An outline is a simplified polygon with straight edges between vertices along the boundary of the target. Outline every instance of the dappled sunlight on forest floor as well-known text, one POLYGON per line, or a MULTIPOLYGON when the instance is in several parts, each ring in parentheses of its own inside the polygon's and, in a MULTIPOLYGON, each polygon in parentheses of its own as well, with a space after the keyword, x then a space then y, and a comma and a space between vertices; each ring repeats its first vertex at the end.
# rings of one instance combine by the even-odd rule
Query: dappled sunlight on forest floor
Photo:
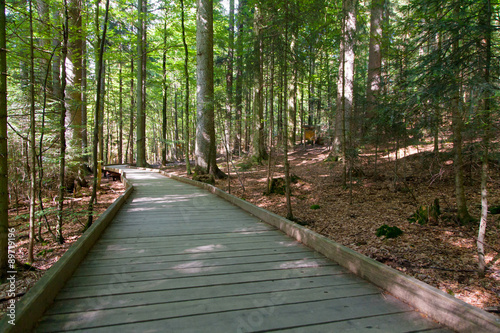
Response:
MULTIPOLYGON (((342 188, 342 162, 326 162, 330 150, 323 146, 299 146, 289 153, 291 173, 299 177, 292 187, 292 201, 294 216, 299 223, 340 243, 442 290, 468 303, 484 309, 498 308, 500 304, 500 254, 494 251, 500 249, 500 215, 489 215, 486 254, 489 269, 485 278, 479 278, 476 272, 477 264, 476 239, 478 225, 461 226, 455 221, 454 176, 450 146, 447 142, 443 147, 448 149, 437 156, 431 152, 434 146, 422 144, 398 151, 397 174, 394 149, 380 149, 376 175, 374 149, 363 149, 355 162, 352 183, 352 206, 349 188, 342 188), (432 204, 437 197, 442 213, 438 222, 422 225, 409 223, 408 219, 419 206, 432 204), (384 225, 399 227, 404 232, 401 236, 391 239, 380 238, 375 235, 377 229, 384 225)), ((246 160, 235 158, 234 163, 238 168, 238 180, 235 170, 231 169, 230 192, 235 195, 282 216, 286 216, 286 205, 285 196, 280 194, 263 195, 267 185, 267 161, 262 165, 253 165, 249 168, 246 160), (241 188, 240 181, 245 185, 245 192, 241 188)), ((480 163, 471 156, 465 155, 466 193, 470 212, 475 218, 480 216, 480 163)), ((490 206, 500 206, 500 164, 494 160, 490 166, 489 199, 490 206)), ((273 178, 283 177, 283 159, 281 154, 278 161, 273 162, 273 178)), ((181 165, 166 170, 185 177, 185 171, 181 165)), ((228 192, 228 180, 217 180, 216 186, 228 192)), ((226 161, 221 158, 218 165, 226 172, 226 161)))

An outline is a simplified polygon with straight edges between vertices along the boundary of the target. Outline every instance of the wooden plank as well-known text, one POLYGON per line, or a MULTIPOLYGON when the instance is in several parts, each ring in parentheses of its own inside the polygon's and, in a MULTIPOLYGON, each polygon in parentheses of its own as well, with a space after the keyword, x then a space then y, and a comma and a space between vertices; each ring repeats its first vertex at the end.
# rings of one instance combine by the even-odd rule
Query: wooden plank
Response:
POLYGON ((232 274, 209 276, 203 276, 187 277, 175 279, 159 279, 145 283, 142 281, 137 282, 121 283, 121 275, 119 270, 115 271, 115 281, 99 288, 91 287, 76 287, 69 289, 64 289, 58 294, 57 299, 63 299, 80 298, 118 294, 142 292, 157 290, 167 290, 188 288, 204 286, 221 285, 249 282, 266 281, 271 281, 279 279, 287 279, 301 277, 329 276, 333 279, 339 279, 343 281, 349 281, 358 282, 362 280, 354 276, 346 274, 342 274, 340 270, 335 270, 330 267, 320 267, 318 268, 307 268, 280 270, 276 270, 253 272, 247 272, 232 274))
MULTIPOLYGON (((329 300, 315 301, 281 305, 274 303, 267 306, 256 306, 250 309, 201 314, 186 317, 182 316, 172 318, 101 327, 93 329, 89 328, 80 329, 75 331, 100 332, 120 331, 124 333, 129 332, 240 332, 256 331, 265 332, 272 330, 280 329, 302 325, 311 325, 324 322, 356 320, 384 314, 395 314, 404 312, 402 302, 397 305, 379 296, 368 295, 357 297, 339 299, 335 301, 329 300)), ((124 322, 133 317, 134 309, 127 313, 124 322)), ((403 323, 411 328, 412 322, 403 323)), ((206 311, 211 310, 207 307, 206 311)))
MULTIPOLYGON (((333 287, 329 287, 283 291, 254 295, 256 294, 233 296, 191 301, 150 304, 131 308, 124 308, 88 311, 84 312, 46 316, 39 326, 38 331, 43 332, 48 332, 56 330, 66 330, 120 325, 125 322, 129 323, 160 320, 190 316, 214 314, 239 310, 257 309, 263 307, 273 307, 315 302, 340 301, 343 306, 351 306, 345 299, 363 298, 363 305, 374 302, 381 297, 378 291, 371 288, 365 288, 357 286, 345 286, 341 289, 333 287)), ((403 308, 385 310, 391 312, 408 310, 407 306, 403 308)), ((189 322, 184 324, 189 327, 189 322)), ((356 302, 356 306, 361 302, 356 302)), ((325 317, 323 321, 329 319, 325 317)))
MULTIPOLYGON (((153 281, 161 279, 167 279, 202 276, 208 277, 214 275, 242 273, 257 272, 266 272, 272 270, 279 270, 318 267, 334 267, 341 272, 345 272, 345 270, 339 266, 326 260, 314 260, 279 261, 252 263, 242 263, 237 265, 193 267, 190 262, 186 262, 163 269, 145 270, 137 272, 120 272, 120 283, 124 283, 146 281, 153 281)), ((94 275, 85 275, 85 271, 80 273, 86 276, 75 276, 66 284, 69 288, 73 287, 92 286, 106 285, 117 281, 115 274, 110 271, 104 274, 94 275)))
POLYGON ((198 246, 200 245, 224 242, 225 244, 240 243, 279 242, 288 242, 292 239, 281 234, 276 234, 276 232, 257 235, 251 235, 229 234, 230 235, 235 235, 235 237, 230 237, 226 235, 218 237, 209 236, 204 238, 191 235, 183 237, 176 237, 168 236, 163 238, 152 240, 147 239, 140 243, 137 239, 127 239, 127 241, 117 243, 115 240, 102 240, 92 248, 92 251, 120 251, 139 247, 148 248, 174 248, 183 245, 190 247, 198 246))
POLYGON ((136 265, 153 264, 176 261, 189 260, 201 260, 216 259, 233 258, 255 256, 260 256, 270 254, 278 254, 304 253, 303 248, 292 247, 292 248, 271 249, 267 248, 250 250, 246 251, 228 252, 204 253, 196 254, 163 255, 159 254, 155 256, 134 258, 128 258, 118 259, 114 258, 110 259, 105 259, 90 261, 85 261, 79 266, 82 267, 97 266, 118 267, 126 265, 136 265))
POLYGON ((354 282, 351 280, 331 279, 330 276, 319 276, 317 277, 293 278, 271 281, 263 281, 211 286, 203 286, 183 289, 165 290, 137 293, 111 295, 96 297, 61 300, 57 302, 47 311, 47 315, 56 314, 82 312, 93 310, 101 310, 111 308, 133 307, 143 305, 161 303, 211 299, 221 297, 257 294, 266 294, 281 291, 327 287, 337 288, 341 292, 353 288, 357 290, 367 290, 371 292, 381 291, 372 285, 364 281, 358 282, 354 282))
POLYGON ((172 247, 150 248, 137 247, 129 249, 124 249, 120 251, 91 251, 88 255, 89 260, 94 260, 118 258, 128 258, 147 257, 156 255, 160 252, 162 255, 187 254, 192 254, 235 251, 245 251, 260 248, 274 249, 287 248, 301 245, 296 241, 290 240, 286 242, 267 242, 245 243, 226 243, 222 242, 203 243, 196 245, 172 247))
MULTIPOLYGON (((326 262, 332 264, 333 262, 324 260, 324 257, 313 254, 309 256, 301 252, 286 254, 269 254, 257 256, 232 257, 226 258, 217 258, 198 260, 196 259, 188 261, 184 260, 180 261, 161 262, 148 265, 120 265, 120 271, 124 273, 142 272, 169 269, 181 269, 187 271, 191 270, 195 271, 196 269, 212 267, 238 265, 244 264, 267 263, 274 262, 301 261, 314 260, 320 263, 326 262)), ((110 265, 92 266, 81 267, 74 273, 73 277, 93 276, 98 275, 110 274, 110 265)))
POLYGON ((387 314, 352 320, 332 322, 314 325, 301 326, 277 330, 272 332, 303 333, 347 332, 359 333, 357 332, 383 333, 403 333, 424 331, 427 333, 449 332, 449 330, 438 328, 438 324, 424 317, 418 313, 413 312, 407 312, 385 315, 387 314), (401 323, 411 323, 411 325, 406 325, 401 323))

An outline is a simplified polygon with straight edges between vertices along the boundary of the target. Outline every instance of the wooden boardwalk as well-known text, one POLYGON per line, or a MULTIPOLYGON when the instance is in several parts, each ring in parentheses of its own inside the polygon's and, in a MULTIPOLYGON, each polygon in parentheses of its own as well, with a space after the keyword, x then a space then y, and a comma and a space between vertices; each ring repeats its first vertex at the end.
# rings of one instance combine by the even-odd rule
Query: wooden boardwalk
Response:
POLYGON ((75 273, 59 294, 36 328, 37 332, 71 331, 132 332, 359 332, 447 332, 444 328, 420 315, 408 306, 363 280, 240 209, 202 189, 172 180, 159 174, 142 170, 127 170, 127 177, 135 185, 135 191, 75 273))

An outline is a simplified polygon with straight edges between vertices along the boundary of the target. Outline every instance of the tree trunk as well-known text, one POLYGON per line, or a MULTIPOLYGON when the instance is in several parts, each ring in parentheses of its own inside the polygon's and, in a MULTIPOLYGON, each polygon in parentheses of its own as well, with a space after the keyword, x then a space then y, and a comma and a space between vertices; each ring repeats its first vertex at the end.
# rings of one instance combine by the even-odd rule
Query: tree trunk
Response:
POLYGON ((226 91, 227 95, 226 100, 226 106, 225 129, 225 145, 228 152, 230 151, 231 133, 231 129, 232 125, 231 121, 232 117, 233 101, 233 71, 234 67, 233 63, 234 55, 234 0, 229 0, 229 31, 228 54, 227 66, 226 81, 226 91))
POLYGON ((75 177, 80 186, 86 186, 84 165, 83 152, 83 140, 82 87, 83 63, 84 51, 83 46, 86 40, 83 38, 81 0, 70 0, 69 7, 69 18, 72 29, 71 39, 69 40, 68 57, 72 65, 71 69, 66 68, 69 81, 68 87, 69 97, 70 97, 68 118, 66 122, 70 126, 71 134, 71 139, 70 146, 74 152, 70 152, 70 158, 76 162, 71 169, 71 177, 75 177))
POLYGON ((8 182, 8 166, 7 123, 7 79, 6 42, 6 27, 5 4, 5 0, 0 0, 0 279, 5 278, 8 270, 8 235, 9 231, 8 214, 9 203, 8 182))
POLYGON ((119 99, 118 122, 118 158, 117 163, 122 165, 123 161, 123 83, 122 70, 123 64, 121 60, 121 58, 118 65, 119 67, 119 99))
POLYGON ((166 44, 167 40, 167 21, 165 17, 164 26, 164 36, 163 43, 164 51, 163 49, 162 70, 163 70, 162 77, 162 91, 163 95, 162 102, 162 124, 161 157, 161 163, 163 166, 167 164, 167 79, 166 81, 167 75, 167 68, 166 64, 167 54, 166 44))
POLYGON ((138 0, 138 23, 137 46, 138 54, 137 77, 137 166, 142 167, 147 166, 146 155, 146 79, 147 43, 146 45, 147 27, 146 28, 147 20, 147 0, 138 0))
POLYGON ((481 277, 485 276, 486 265, 485 260, 484 245, 487 223, 488 209, 487 194, 488 196, 487 186, 489 155, 491 120, 491 116, 490 99, 493 97, 491 93, 490 86, 491 49, 492 27, 491 23, 492 9, 490 0, 483 0, 484 2, 480 17, 480 26, 485 30, 483 40, 479 42, 480 54, 480 67, 484 74, 485 88, 483 100, 483 109, 482 113, 483 133, 482 145, 483 150, 482 163, 481 188, 481 216, 477 239, 478 257, 478 272, 481 277))
POLYGON ((350 137, 352 111, 354 92, 354 63, 355 57, 354 50, 356 26, 356 0, 343 0, 342 36, 340 48, 340 61, 338 81, 337 108, 335 130, 332 153, 338 157, 342 152, 343 175, 342 184, 345 188, 347 181, 347 138, 350 137))
POLYGON ((264 130, 263 107, 264 103, 263 98, 263 91, 264 87, 263 78, 263 52, 262 21, 259 5, 255 4, 254 21, 254 88, 253 116, 254 124, 253 128, 252 151, 252 156, 255 161, 260 164, 263 160, 267 159, 267 154, 264 143, 264 130))
POLYGON ((36 151, 35 132, 36 128, 35 111, 35 88, 34 61, 34 47, 33 24, 32 0, 29 0, 29 13, 30 35, 30 162, 31 166, 30 171, 30 178, 31 182, 30 187, 30 201, 29 224, 29 233, 28 256, 27 262, 31 264, 34 260, 33 255, 35 231, 35 209, 36 201, 35 197, 36 193, 36 151))
POLYGON ((381 88, 381 72, 382 58, 381 51, 383 16, 385 0, 372 0, 371 5, 370 34, 368 71, 367 76, 366 99, 367 104, 366 107, 366 114, 368 118, 374 118, 377 106, 379 93, 381 88))
POLYGON ((210 174, 218 178, 222 177, 222 173, 218 168, 216 164, 216 147, 215 140, 214 107, 213 63, 213 0, 197 0, 197 31, 196 35, 197 49, 197 113, 196 144, 195 148, 196 168, 197 173, 202 174, 210 174))
POLYGON ((186 167, 186 171, 189 176, 191 174, 190 155, 190 142, 189 119, 189 103, 190 93, 189 76, 188 65, 189 57, 187 44, 186 40, 185 23, 185 15, 184 2, 185 1, 181 0, 181 5, 182 9, 181 13, 182 35, 184 50, 184 65, 185 87, 185 104, 184 102, 185 110, 184 115, 185 119, 184 134, 184 144, 186 167))
MULTIPOLYGON (((96 68, 97 72, 96 102, 94 114, 93 148, 93 186, 92 193, 88 208, 88 218, 84 229, 86 230, 93 224, 93 205, 96 200, 98 183, 98 166, 99 168, 98 157, 99 131, 99 115, 100 105, 103 101, 101 99, 102 80, 101 79, 103 75, 103 64, 104 50, 106 39, 107 28, 109 8, 109 0, 107 0, 105 13, 103 33, 100 39, 99 52, 97 61, 98 61, 96 68)), ((95 2, 98 8, 99 5, 99 0, 95 2)), ((96 22, 100 21, 97 15, 96 22)))
MULTIPOLYGON (((291 98, 287 98, 288 72, 287 74, 288 66, 288 60, 285 56, 284 63, 284 82, 283 87, 284 91, 283 93, 285 104, 283 114, 283 118, 284 130, 282 143, 283 145, 284 162, 285 184, 285 191, 287 211, 286 219, 293 220, 294 216, 293 215, 291 201, 291 190, 290 169, 288 157, 288 124, 287 115, 292 107, 293 100, 291 98)), ((288 4, 287 2, 285 13, 285 46, 287 50, 290 47, 288 37, 288 4)))
MULTIPOLYGON (((59 186, 58 209, 58 221, 56 231, 56 237, 59 244, 63 244, 64 240, 62 232, 64 201, 64 196, 66 188, 65 184, 66 150, 66 87, 67 83, 66 68, 66 60, 68 53, 69 17, 67 4, 66 0, 64 0, 64 14, 63 35, 61 71, 61 92, 60 101, 61 107, 59 130, 60 150, 59 159, 60 163, 59 170, 59 186)), ((79 115, 79 112, 75 113, 79 115)))
MULTIPOLYGON (((453 164, 455 173, 455 189, 457 209, 457 216, 460 223, 465 224, 469 223, 472 219, 468 211, 464 185, 463 159, 462 148, 463 143, 462 136, 462 132, 463 122, 460 102, 461 86, 461 71, 459 65, 455 65, 458 66, 454 70, 455 91, 451 103, 452 118, 453 138, 454 160, 453 164)), ((458 30, 456 31, 452 45, 452 51, 458 58, 459 46, 458 30)), ((458 19, 460 12, 460 5, 458 1, 455 10, 455 14, 458 19)))
POLYGON ((130 63, 131 78, 130 81, 130 102, 131 100, 130 109, 130 118, 129 129, 128 150, 127 148, 128 154, 128 163, 133 164, 134 162, 134 116, 135 102, 134 95, 135 97, 134 78, 133 74, 134 70, 134 60, 132 56, 130 63))
POLYGON ((243 103, 243 36, 244 9, 246 2, 245 0, 240 0, 238 6, 238 36, 236 46, 236 52, 237 56, 236 61, 235 94, 235 106, 236 110, 235 115, 235 135, 234 148, 235 152, 238 151, 238 156, 241 156, 242 144, 242 125, 243 103))

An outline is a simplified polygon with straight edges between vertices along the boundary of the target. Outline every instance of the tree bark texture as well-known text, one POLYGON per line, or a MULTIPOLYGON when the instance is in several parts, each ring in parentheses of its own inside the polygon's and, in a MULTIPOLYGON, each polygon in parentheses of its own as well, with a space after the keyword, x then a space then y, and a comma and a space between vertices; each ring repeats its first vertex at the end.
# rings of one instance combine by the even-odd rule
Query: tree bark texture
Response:
POLYGON ((6 276, 8 265, 8 210, 9 206, 8 181, 8 161, 7 128, 7 88, 6 31, 5 0, 0 0, 0 279, 6 276))
POLYGON ((147 52, 146 45, 147 25, 146 27, 147 19, 147 4, 146 0, 138 0, 138 24, 137 47, 138 58, 137 75, 137 166, 142 167, 147 166, 146 155, 146 72, 147 52))
POLYGON ((197 0, 197 31, 196 35, 197 47, 197 116, 196 139, 195 151, 196 165, 196 171, 201 174, 213 174, 215 177, 217 170, 216 161, 214 115, 214 97, 213 74, 213 0, 197 0))

